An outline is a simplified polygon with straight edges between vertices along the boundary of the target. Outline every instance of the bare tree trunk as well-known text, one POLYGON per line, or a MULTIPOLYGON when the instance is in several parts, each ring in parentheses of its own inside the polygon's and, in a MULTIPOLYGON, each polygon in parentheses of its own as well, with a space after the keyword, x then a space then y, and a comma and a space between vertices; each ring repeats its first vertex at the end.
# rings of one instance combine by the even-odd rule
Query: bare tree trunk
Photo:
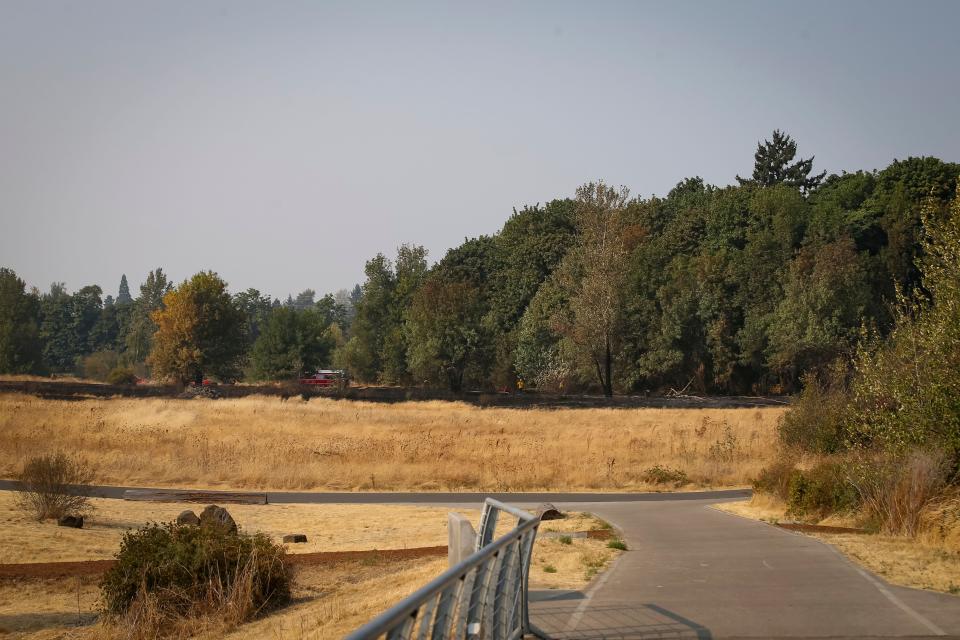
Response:
POLYGON ((612 380, 612 364, 611 347, 609 337, 608 335, 605 342, 605 358, 606 380, 604 386, 605 397, 613 397, 612 380))

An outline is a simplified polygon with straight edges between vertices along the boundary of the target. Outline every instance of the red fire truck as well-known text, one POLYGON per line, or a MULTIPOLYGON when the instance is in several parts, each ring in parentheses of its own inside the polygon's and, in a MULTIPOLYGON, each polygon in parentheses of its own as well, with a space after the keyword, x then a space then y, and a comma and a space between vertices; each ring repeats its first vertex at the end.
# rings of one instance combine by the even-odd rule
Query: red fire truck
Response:
POLYGON ((323 387, 342 387, 347 385, 347 376, 345 370, 319 370, 312 375, 301 377, 299 381, 302 384, 323 387))

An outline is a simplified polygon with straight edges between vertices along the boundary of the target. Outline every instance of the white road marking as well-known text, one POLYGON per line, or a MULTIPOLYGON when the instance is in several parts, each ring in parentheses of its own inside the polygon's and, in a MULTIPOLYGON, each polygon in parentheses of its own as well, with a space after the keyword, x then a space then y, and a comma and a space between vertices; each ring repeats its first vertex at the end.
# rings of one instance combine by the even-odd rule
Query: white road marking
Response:
POLYGON ((614 572, 623 556, 621 554, 614 562, 599 578, 590 588, 585 594, 584 598, 579 604, 570 617, 564 631, 566 633, 576 631, 587 607, 590 603, 595 592, 600 589, 614 572))
POLYGON ((940 636, 947 636, 946 632, 934 623, 913 609, 901 600, 894 594, 882 583, 854 563, 831 545, 823 541, 818 540, 839 557, 853 568, 865 579, 879 591, 892 603, 916 621, 925 627, 935 635, 940 636))

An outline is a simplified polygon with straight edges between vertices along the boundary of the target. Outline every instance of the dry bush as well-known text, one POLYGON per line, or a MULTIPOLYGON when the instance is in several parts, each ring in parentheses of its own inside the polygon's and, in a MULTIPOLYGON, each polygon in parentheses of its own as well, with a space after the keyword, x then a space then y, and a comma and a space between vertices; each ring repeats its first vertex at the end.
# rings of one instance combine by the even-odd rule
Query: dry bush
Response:
POLYGON ((947 485, 946 461, 943 453, 931 451, 915 451, 900 459, 877 459, 866 462, 852 480, 861 498, 864 515, 871 521, 875 522, 883 533, 915 537, 921 530, 925 511, 939 499, 947 485))
POLYGON ((32 457, 24 465, 18 479, 21 484, 18 499, 21 507, 32 512, 38 521, 50 518, 56 519, 69 514, 78 514, 91 510, 89 498, 75 493, 75 486, 89 484, 93 477, 93 471, 83 459, 70 457, 61 452, 32 457))
POLYGON ((960 490, 954 488, 945 492, 925 509, 921 516, 921 539, 929 544, 941 547, 953 552, 960 552, 960 490))
POLYGON ((275 544, 261 534, 250 536, 234 533, 220 527, 152 524, 125 535, 115 564, 104 576, 101 587, 103 610, 108 622, 130 638, 181 637, 194 634, 200 629, 224 631, 289 602, 291 578, 283 547, 275 544))

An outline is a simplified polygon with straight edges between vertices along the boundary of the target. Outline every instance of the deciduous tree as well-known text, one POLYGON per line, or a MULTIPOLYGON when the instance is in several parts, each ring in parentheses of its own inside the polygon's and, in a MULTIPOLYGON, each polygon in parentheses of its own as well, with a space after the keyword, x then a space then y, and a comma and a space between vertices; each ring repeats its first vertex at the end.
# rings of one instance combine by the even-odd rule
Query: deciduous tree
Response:
POLYGON ((234 304, 227 290, 226 283, 213 272, 200 272, 163 297, 164 308, 154 311, 151 316, 157 328, 148 362, 157 377, 176 380, 182 383, 202 380, 205 375, 211 375, 224 379, 232 379, 238 376, 245 351, 244 325, 246 320, 244 314, 234 304))

